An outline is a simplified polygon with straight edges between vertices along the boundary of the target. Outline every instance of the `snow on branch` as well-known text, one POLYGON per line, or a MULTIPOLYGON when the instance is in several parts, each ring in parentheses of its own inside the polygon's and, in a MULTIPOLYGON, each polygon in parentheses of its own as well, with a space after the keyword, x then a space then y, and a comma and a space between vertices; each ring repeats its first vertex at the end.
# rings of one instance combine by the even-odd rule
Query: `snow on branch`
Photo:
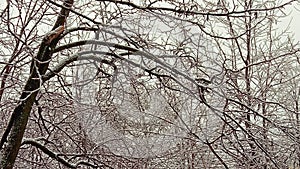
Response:
POLYGON ((97 166, 88 162, 84 161, 79 161, 76 163, 71 163, 59 156, 58 155, 58 154, 49 149, 45 146, 35 139, 31 139, 27 138, 26 140, 25 138, 21 145, 28 144, 37 148, 41 150, 46 154, 53 159, 57 160, 57 161, 66 166, 70 168, 76 168, 80 165, 84 165, 94 167, 92 168, 96 168, 97 166))
MULTIPOLYGON (((131 52, 132 52, 133 55, 138 55, 146 58, 155 62, 161 66, 161 68, 162 68, 170 72, 175 78, 177 75, 181 76, 192 83, 192 84, 199 85, 195 80, 185 73, 178 70, 167 63, 166 63, 161 60, 156 56, 148 52, 142 51, 138 49, 127 46, 114 43, 101 41, 97 40, 83 40, 75 42, 60 46, 54 49, 54 53, 67 49, 74 47, 85 45, 94 44, 100 45, 108 47, 112 47, 117 49, 124 50, 131 52)), ((201 86, 204 87, 206 86, 201 86)))

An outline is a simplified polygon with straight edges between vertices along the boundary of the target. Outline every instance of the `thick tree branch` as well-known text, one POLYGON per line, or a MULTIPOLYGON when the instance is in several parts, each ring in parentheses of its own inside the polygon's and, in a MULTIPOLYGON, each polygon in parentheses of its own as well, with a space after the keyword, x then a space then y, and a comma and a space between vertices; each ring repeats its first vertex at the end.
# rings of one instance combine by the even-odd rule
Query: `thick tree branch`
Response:
POLYGON ((81 165, 89 166, 95 168, 99 167, 95 165, 85 161, 80 161, 74 164, 71 163, 59 156, 58 155, 58 154, 53 152, 52 150, 48 149, 48 148, 37 141, 32 139, 26 139, 22 142, 23 146, 24 144, 28 144, 33 146, 39 149, 49 156, 50 157, 56 160, 67 167, 72 168, 76 168, 81 165))
MULTIPOLYGON (((136 67, 140 68, 148 73, 158 77, 167 77, 173 80, 174 81, 194 97, 200 101, 200 102, 205 103, 207 104, 204 95, 204 93, 207 89, 207 83, 203 83, 204 85, 200 84, 194 79, 189 76, 165 63, 158 58, 158 57, 145 52, 140 51, 136 49, 120 45, 117 46, 121 48, 122 50, 123 48, 130 49, 131 51, 135 51, 135 53, 126 53, 126 55, 131 54, 133 54, 138 55, 142 57, 144 56, 148 59, 152 60, 161 65, 160 68, 165 70, 171 73, 171 75, 161 75, 156 73, 151 70, 148 69, 143 66, 138 64, 131 60, 127 59, 126 59, 120 55, 113 53, 98 51, 85 51, 79 52, 67 58, 57 65, 49 72, 43 76, 43 81, 46 81, 53 77, 57 74, 65 67, 69 64, 75 61, 80 60, 89 60, 89 59, 101 62, 104 60, 102 57, 95 55, 103 55, 112 56, 122 60, 136 67), (197 86, 198 93, 196 95, 200 97, 196 97, 195 93, 183 84, 177 79, 177 75, 181 76, 185 79, 191 82, 195 85, 197 86)), ((104 42, 98 41, 100 42, 99 44, 111 46, 113 43, 104 42)), ((96 41, 90 41, 93 42, 98 42, 96 41)))
MULTIPOLYGON (((136 9, 154 11, 165 11, 177 13, 182 14, 200 15, 207 16, 226 16, 240 14, 255 12, 259 12, 264 11, 262 12, 268 11, 272 11, 276 9, 284 8, 285 6, 290 5, 294 2, 297 2, 297 0, 291 0, 287 2, 274 7, 266 8, 256 8, 244 10, 236 11, 233 8, 233 11, 228 11, 224 13, 217 11, 215 13, 211 12, 203 12, 186 9, 187 10, 181 9, 172 8, 166 7, 159 7, 145 6, 141 6, 137 5, 134 3, 126 1, 108 0, 103 0, 101 1, 106 1, 118 4, 126 5, 132 7, 136 9)), ((99 1, 101 0, 96 0, 99 1)))
MULTIPOLYGON (((180 71, 168 64, 164 62, 156 56, 147 52, 142 51, 138 49, 122 45, 114 43, 101 41, 97 40, 81 40, 83 41, 79 41, 71 43, 66 45, 60 46, 55 49, 54 48, 54 52, 58 52, 63 50, 84 45, 94 44, 101 45, 127 51, 132 52, 133 55, 138 55, 146 58, 155 62, 159 64, 165 69, 167 70, 176 77, 178 75, 183 77, 189 81, 196 85, 199 85, 195 80, 186 74, 180 71)), ((204 87, 206 86, 201 86, 204 87)))

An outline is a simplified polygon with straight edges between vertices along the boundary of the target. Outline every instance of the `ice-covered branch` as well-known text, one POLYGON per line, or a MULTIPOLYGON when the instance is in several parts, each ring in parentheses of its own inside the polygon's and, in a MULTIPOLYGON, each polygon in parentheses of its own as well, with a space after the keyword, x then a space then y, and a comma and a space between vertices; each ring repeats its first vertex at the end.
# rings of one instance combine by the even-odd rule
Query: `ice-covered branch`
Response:
MULTIPOLYGON (((61 46, 60 46, 55 49, 54 48, 54 52, 58 52, 63 50, 79 46, 92 44, 103 45, 101 46, 111 47, 122 50, 126 50, 127 51, 132 52, 132 55, 138 55, 146 58, 155 62, 161 66, 164 69, 168 71, 175 76, 177 76, 177 75, 181 76, 192 83, 196 85, 199 85, 195 80, 188 75, 183 72, 178 70, 167 63, 162 61, 160 58, 148 52, 139 50, 139 49, 134 48, 127 46, 114 43, 101 41, 97 40, 81 40, 83 41, 79 41, 68 44, 61 46)), ((206 86, 201 86, 204 87, 206 86)))
POLYGON ((76 163, 71 163, 59 156, 54 152, 42 144, 38 141, 34 139, 24 139, 24 140, 21 145, 28 144, 37 148, 41 150, 46 154, 53 159, 57 160, 57 161, 66 166, 70 168, 76 168, 80 165, 90 166, 94 168, 98 167, 97 166, 86 161, 79 161, 76 163))

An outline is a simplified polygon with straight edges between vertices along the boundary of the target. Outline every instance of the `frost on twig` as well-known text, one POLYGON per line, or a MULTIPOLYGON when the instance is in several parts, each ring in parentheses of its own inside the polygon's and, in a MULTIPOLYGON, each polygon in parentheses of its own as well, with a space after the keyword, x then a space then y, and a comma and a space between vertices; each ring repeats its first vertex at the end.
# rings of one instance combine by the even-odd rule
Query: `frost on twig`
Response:
POLYGON ((37 148, 44 152, 46 154, 53 159, 54 159, 66 166, 70 168, 76 168, 80 165, 91 166, 94 168, 98 167, 97 166, 86 161, 81 160, 74 164, 75 163, 71 163, 63 158, 59 156, 58 155, 56 152, 54 152, 38 141, 39 140, 44 138, 40 138, 34 139, 27 138, 23 140, 22 144, 28 144, 37 148))

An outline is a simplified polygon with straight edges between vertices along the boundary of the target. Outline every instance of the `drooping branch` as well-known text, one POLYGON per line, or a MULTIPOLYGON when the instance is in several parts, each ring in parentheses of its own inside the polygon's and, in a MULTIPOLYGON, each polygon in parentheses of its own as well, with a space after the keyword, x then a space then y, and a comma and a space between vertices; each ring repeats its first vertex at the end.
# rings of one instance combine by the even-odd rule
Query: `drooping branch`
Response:
POLYGON ((59 162, 67 167, 72 168, 76 168, 81 165, 89 166, 95 168, 99 167, 86 161, 80 161, 74 164, 69 162, 61 157, 56 153, 55 153, 51 150, 47 148, 47 147, 43 145, 39 142, 35 140, 31 139, 26 139, 22 142, 23 146, 24 144, 28 144, 33 146, 39 149, 45 153, 46 154, 53 159, 57 160, 59 162))
MULTIPOLYGON (((90 57, 83 56, 86 54, 95 53, 98 55, 108 55, 118 57, 115 54, 106 52, 98 51, 81 51, 83 52, 79 52, 63 60, 53 68, 47 73, 44 75, 42 79, 43 81, 44 82, 50 79, 59 73, 64 68, 71 63, 75 61, 82 60, 87 60, 92 58, 90 57)), ((100 62, 105 60, 99 57, 93 57, 98 59, 95 59, 100 62)))
POLYGON ((119 54, 107 52, 99 51, 82 51, 75 54, 67 58, 62 61, 46 74, 43 77, 43 81, 46 81, 58 74, 61 70, 69 64, 75 61, 80 60, 92 60, 100 62, 104 61, 103 57, 108 56, 112 56, 116 58, 120 59, 126 62, 135 67, 137 67, 143 70, 151 75, 153 75, 159 78, 162 77, 166 77, 171 79, 179 85, 186 91, 201 102, 203 103, 207 101, 204 96, 204 92, 207 91, 208 86, 208 82, 201 81, 194 79, 186 74, 176 69, 170 65, 160 60, 159 57, 146 52, 141 51, 137 49, 133 48, 112 43, 99 41, 95 40, 90 40, 88 41, 83 41, 87 43, 83 43, 81 41, 71 44, 59 47, 55 50, 59 51, 63 49, 67 48, 71 46, 73 47, 77 45, 93 43, 100 44, 106 46, 113 46, 119 49, 126 49, 131 52, 119 54), (133 61, 122 57, 122 55, 138 55, 142 57, 146 57, 146 58, 155 62, 160 65, 159 68, 163 69, 171 74, 171 75, 158 74, 154 72, 156 68, 152 69, 148 69, 141 65, 136 63, 133 61), (183 84, 178 80, 178 75, 189 81, 197 87, 197 97, 194 92, 183 84), (96 55, 104 55, 102 57, 96 55))
MULTIPOLYGON (((180 71, 168 64, 164 62, 156 56, 148 52, 142 51, 138 49, 127 46, 122 45, 114 43, 101 41, 97 40, 83 40, 79 41, 68 44, 61 46, 58 47, 54 49, 54 53, 67 49, 84 45, 94 44, 101 45, 127 51, 132 52, 132 55, 138 55, 144 57, 157 63, 163 68, 164 68, 170 72, 174 77, 178 76, 178 75, 183 77, 192 83, 196 85, 198 85, 198 83, 192 78, 186 74, 180 71)), ((203 86, 201 87, 205 87, 207 86, 203 86)))

